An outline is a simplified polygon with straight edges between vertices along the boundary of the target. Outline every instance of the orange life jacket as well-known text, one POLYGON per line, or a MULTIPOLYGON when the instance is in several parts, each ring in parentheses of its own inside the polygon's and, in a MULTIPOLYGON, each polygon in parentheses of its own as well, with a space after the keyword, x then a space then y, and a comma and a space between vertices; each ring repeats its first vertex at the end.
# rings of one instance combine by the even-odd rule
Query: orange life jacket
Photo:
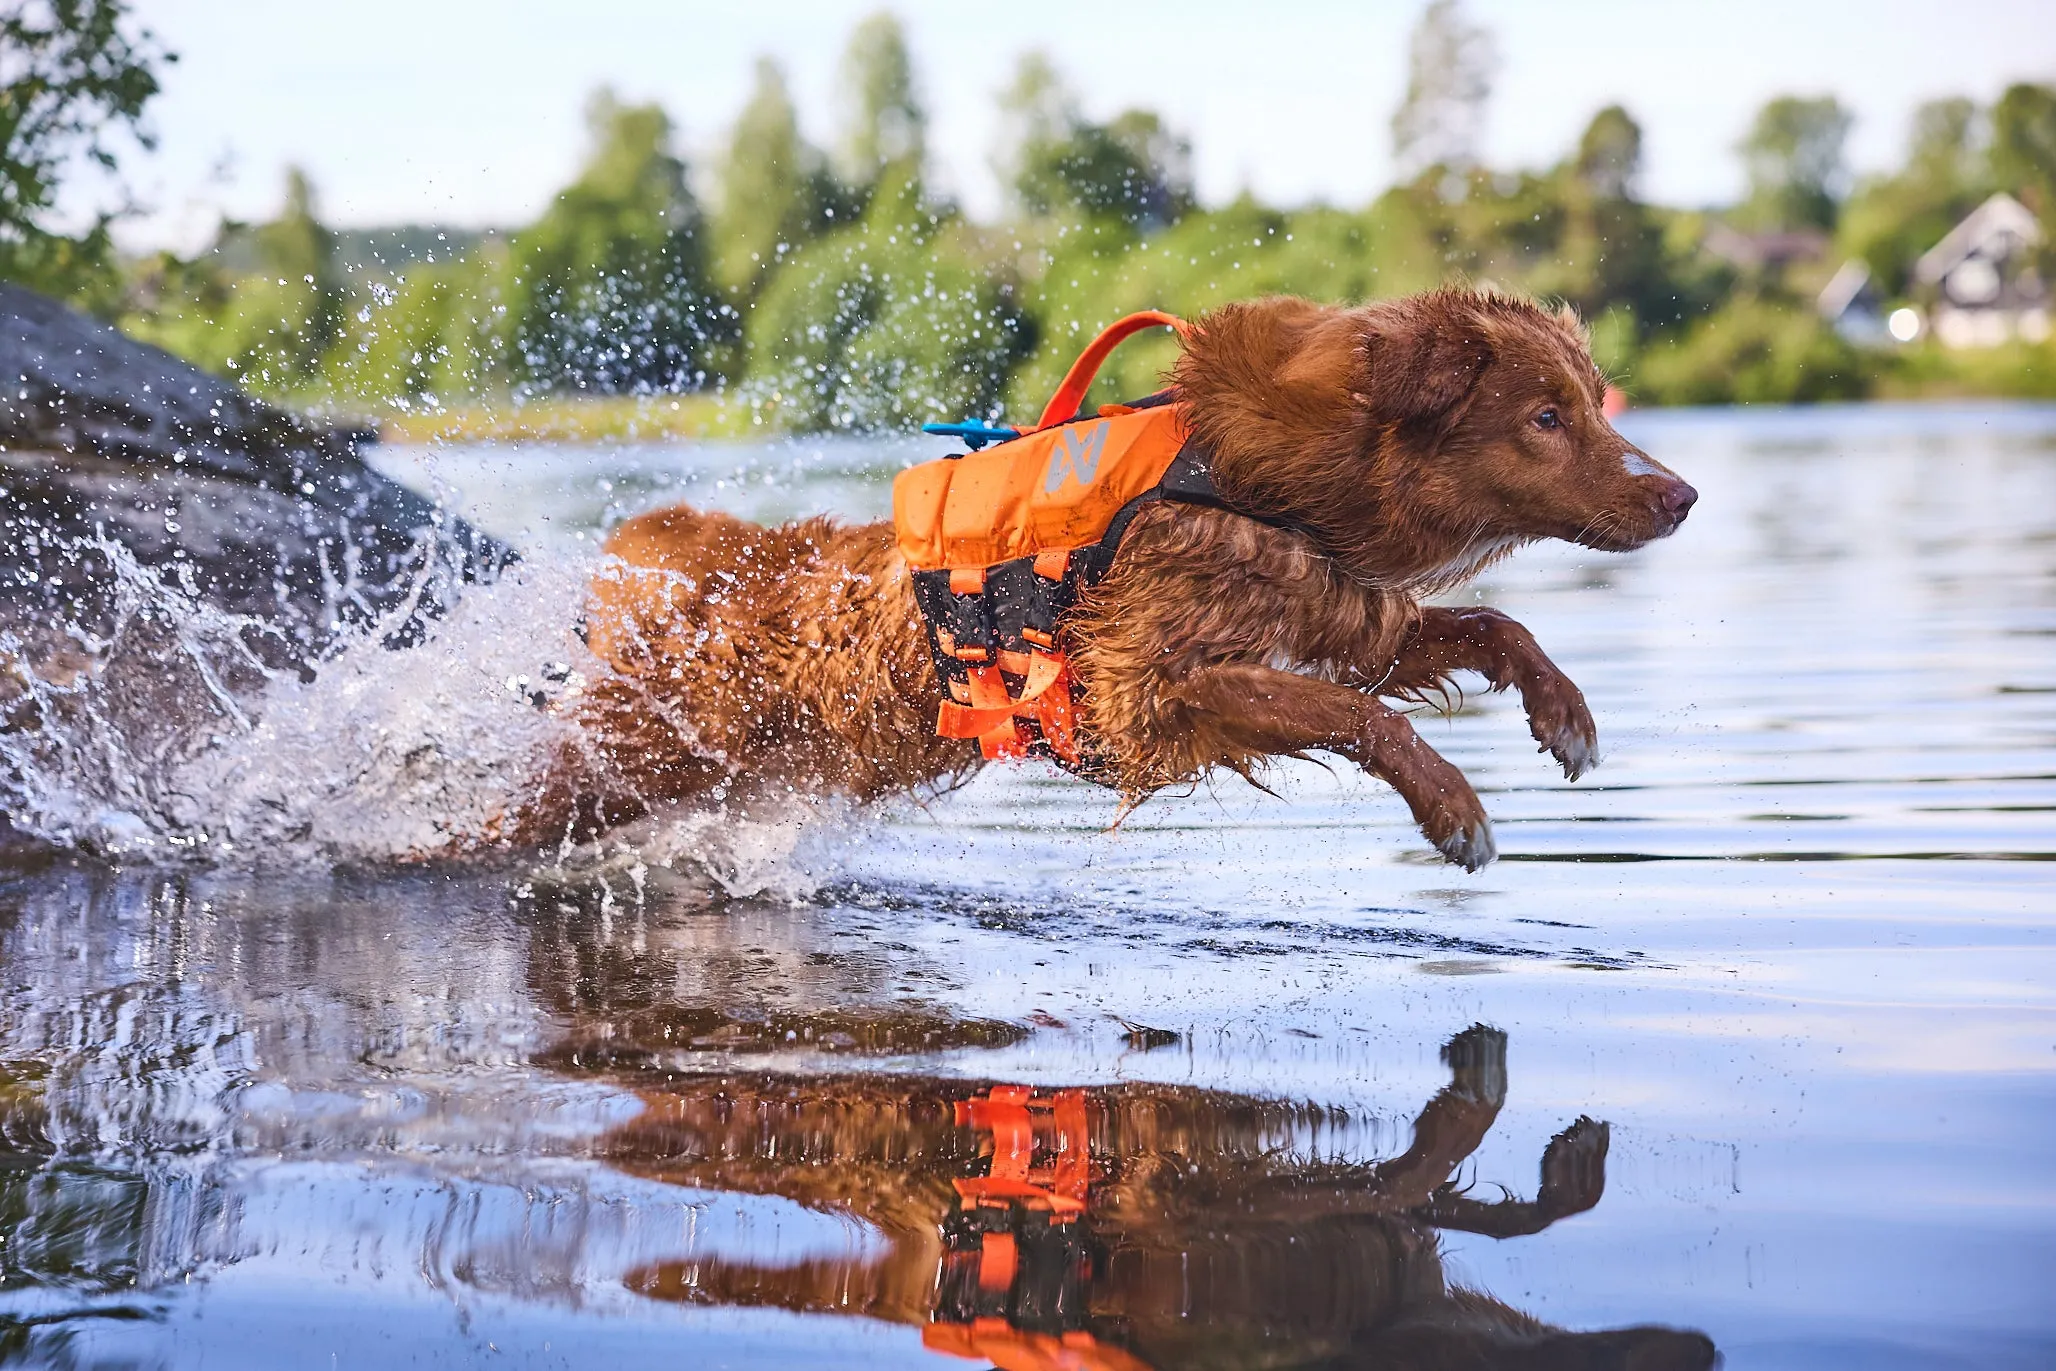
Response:
POLYGON ((1079 688, 1059 638, 1061 615, 1109 569, 1128 524, 1143 504, 1166 499, 1227 508, 1213 489, 1205 458, 1186 434, 1184 407, 1169 390, 1130 404, 1079 411, 1104 359, 1121 341, 1149 327, 1170 326, 1185 335, 1190 327, 1170 314, 1149 311, 1124 317, 1104 330, 1075 362, 1036 426, 985 449, 907 468, 894 481, 893 508, 898 547, 909 566, 944 691, 936 729, 942 737, 977 739, 987 759, 1043 754, 1074 770, 1087 764, 1076 733, 1079 688))

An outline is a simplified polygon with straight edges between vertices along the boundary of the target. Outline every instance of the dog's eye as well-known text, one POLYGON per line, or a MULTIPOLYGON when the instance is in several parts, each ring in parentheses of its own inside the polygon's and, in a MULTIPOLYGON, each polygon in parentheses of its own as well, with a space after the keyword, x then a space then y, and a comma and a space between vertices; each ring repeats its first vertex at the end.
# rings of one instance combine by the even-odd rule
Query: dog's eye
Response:
POLYGON ((1554 408, 1547 408, 1535 416, 1534 422, 1537 427, 1546 430, 1554 430, 1561 427, 1561 421, 1558 411, 1554 408))

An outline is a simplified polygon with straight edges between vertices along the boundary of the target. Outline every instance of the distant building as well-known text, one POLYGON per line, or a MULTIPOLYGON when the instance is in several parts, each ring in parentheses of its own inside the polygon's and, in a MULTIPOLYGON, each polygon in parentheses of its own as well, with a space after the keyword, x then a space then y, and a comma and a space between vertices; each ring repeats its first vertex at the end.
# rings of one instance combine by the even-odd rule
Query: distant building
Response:
POLYGON ((1758 271, 1779 269, 1788 265, 1813 261, 1824 255, 1829 242, 1825 233, 1810 229, 1749 233, 1717 222, 1705 233, 1704 248, 1711 254, 1746 270, 1758 271))
POLYGON ((2015 338, 2038 343, 2050 335, 2049 288, 2036 269, 2034 251, 2044 238, 2035 215, 2011 196, 2000 192, 1990 197, 1916 262, 1913 276, 1928 304, 1929 326, 1942 344, 1954 348, 1994 346, 2015 338))
POLYGON ((1905 321, 1895 318, 1889 325, 1871 271, 1863 262, 1852 259, 1843 264, 1817 296, 1817 307, 1821 316, 1848 342, 1861 347, 1887 346, 1898 334, 1892 330, 1894 323, 1903 330, 1905 321))

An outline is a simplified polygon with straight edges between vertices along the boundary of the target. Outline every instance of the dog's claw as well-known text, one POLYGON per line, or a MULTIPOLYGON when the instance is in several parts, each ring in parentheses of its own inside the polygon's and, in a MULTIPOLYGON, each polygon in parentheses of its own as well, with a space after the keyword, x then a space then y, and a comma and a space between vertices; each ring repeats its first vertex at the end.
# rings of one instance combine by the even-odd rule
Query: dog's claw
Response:
POLYGON ((1596 727, 1580 700, 1568 719, 1550 729, 1545 718, 1537 718, 1531 723, 1532 732, 1540 745, 1538 749, 1551 755, 1559 764, 1567 780, 1575 781, 1595 768, 1599 762, 1596 727))
POLYGON ((1435 845, 1449 861, 1473 873, 1492 863, 1498 856, 1489 821, 1480 819, 1437 841, 1435 845))
POLYGON ((1560 765, 1567 780, 1576 781, 1596 768, 1600 761, 1596 739, 1591 732, 1573 727, 1567 727, 1559 731, 1553 742, 1544 745, 1542 749, 1550 754, 1560 765))

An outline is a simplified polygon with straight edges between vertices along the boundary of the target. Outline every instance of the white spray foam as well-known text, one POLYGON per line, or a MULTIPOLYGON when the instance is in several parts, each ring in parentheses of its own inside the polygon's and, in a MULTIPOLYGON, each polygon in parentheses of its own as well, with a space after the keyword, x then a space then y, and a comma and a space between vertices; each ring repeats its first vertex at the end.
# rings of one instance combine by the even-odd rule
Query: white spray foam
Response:
MULTIPOLYGON (((39 719, 28 730, 0 731, 0 794, 16 827, 54 843, 138 859, 193 854, 232 863, 375 861, 456 855, 490 845, 559 753, 582 742, 564 698, 604 669, 574 632, 590 566, 576 561, 519 563, 491 585, 459 587, 441 570, 426 573, 414 596, 379 622, 351 631, 320 663, 313 679, 263 669, 249 646, 266 626, 207 606, 169 575, 145 569, 117 545, 100 544, 117 586, 116 628, 104 640, 72 635, 94 667, 74 680, 39 678, 12 644, 0 644, 39 719), (168 726, 160 705, 140 707, 115 689, 124 672, 161 677, 182 718, 168 726), (422 640, 399 650, 385 645, 425 593, 445 601, 445 612, 422 619, 422 640), (231 665, 258 685, 238 693, 225 684, 231 665)), ((841 809, 798 796, 773 810, 683 809, 646 819, 591 845, 546 854, 557 866, 622 871, 637 889, 649 868, 690 869, 730 895, 803 896, 818 884, 802 855, 809 835, 841 809)))
POLYGON ((853 816, 846 801, 795 794, 774 802, 759 800, 745 810, 726 804, 710 808, 673 808, 631 824, 586 847, 552 854, 578 880, 597 880, 612 897, 640 903, 657 871, 680 874, 703 889, 710 887, 731 898, 764 898, 800 901, 822 886, 835 863, 835 847, 848 842, 853 816))
POLYGON ((493 584, 459 596, 444 616, 429 621, 426 640, 402 651, 385 648, 373 632, 359 635, 321 664, 314 680, 273 679, 253 705, 256 723, 229 742, 202 751, 181 767, 175 794, 164 815, 175 832, 203 835, 217 849, 362 858, 426 855, 487 840, 559 748, 575 741, 575 725, 545 706, 549 679, 595 666, 571 630, 584 577, 568 567, 520 567, 493 584))

